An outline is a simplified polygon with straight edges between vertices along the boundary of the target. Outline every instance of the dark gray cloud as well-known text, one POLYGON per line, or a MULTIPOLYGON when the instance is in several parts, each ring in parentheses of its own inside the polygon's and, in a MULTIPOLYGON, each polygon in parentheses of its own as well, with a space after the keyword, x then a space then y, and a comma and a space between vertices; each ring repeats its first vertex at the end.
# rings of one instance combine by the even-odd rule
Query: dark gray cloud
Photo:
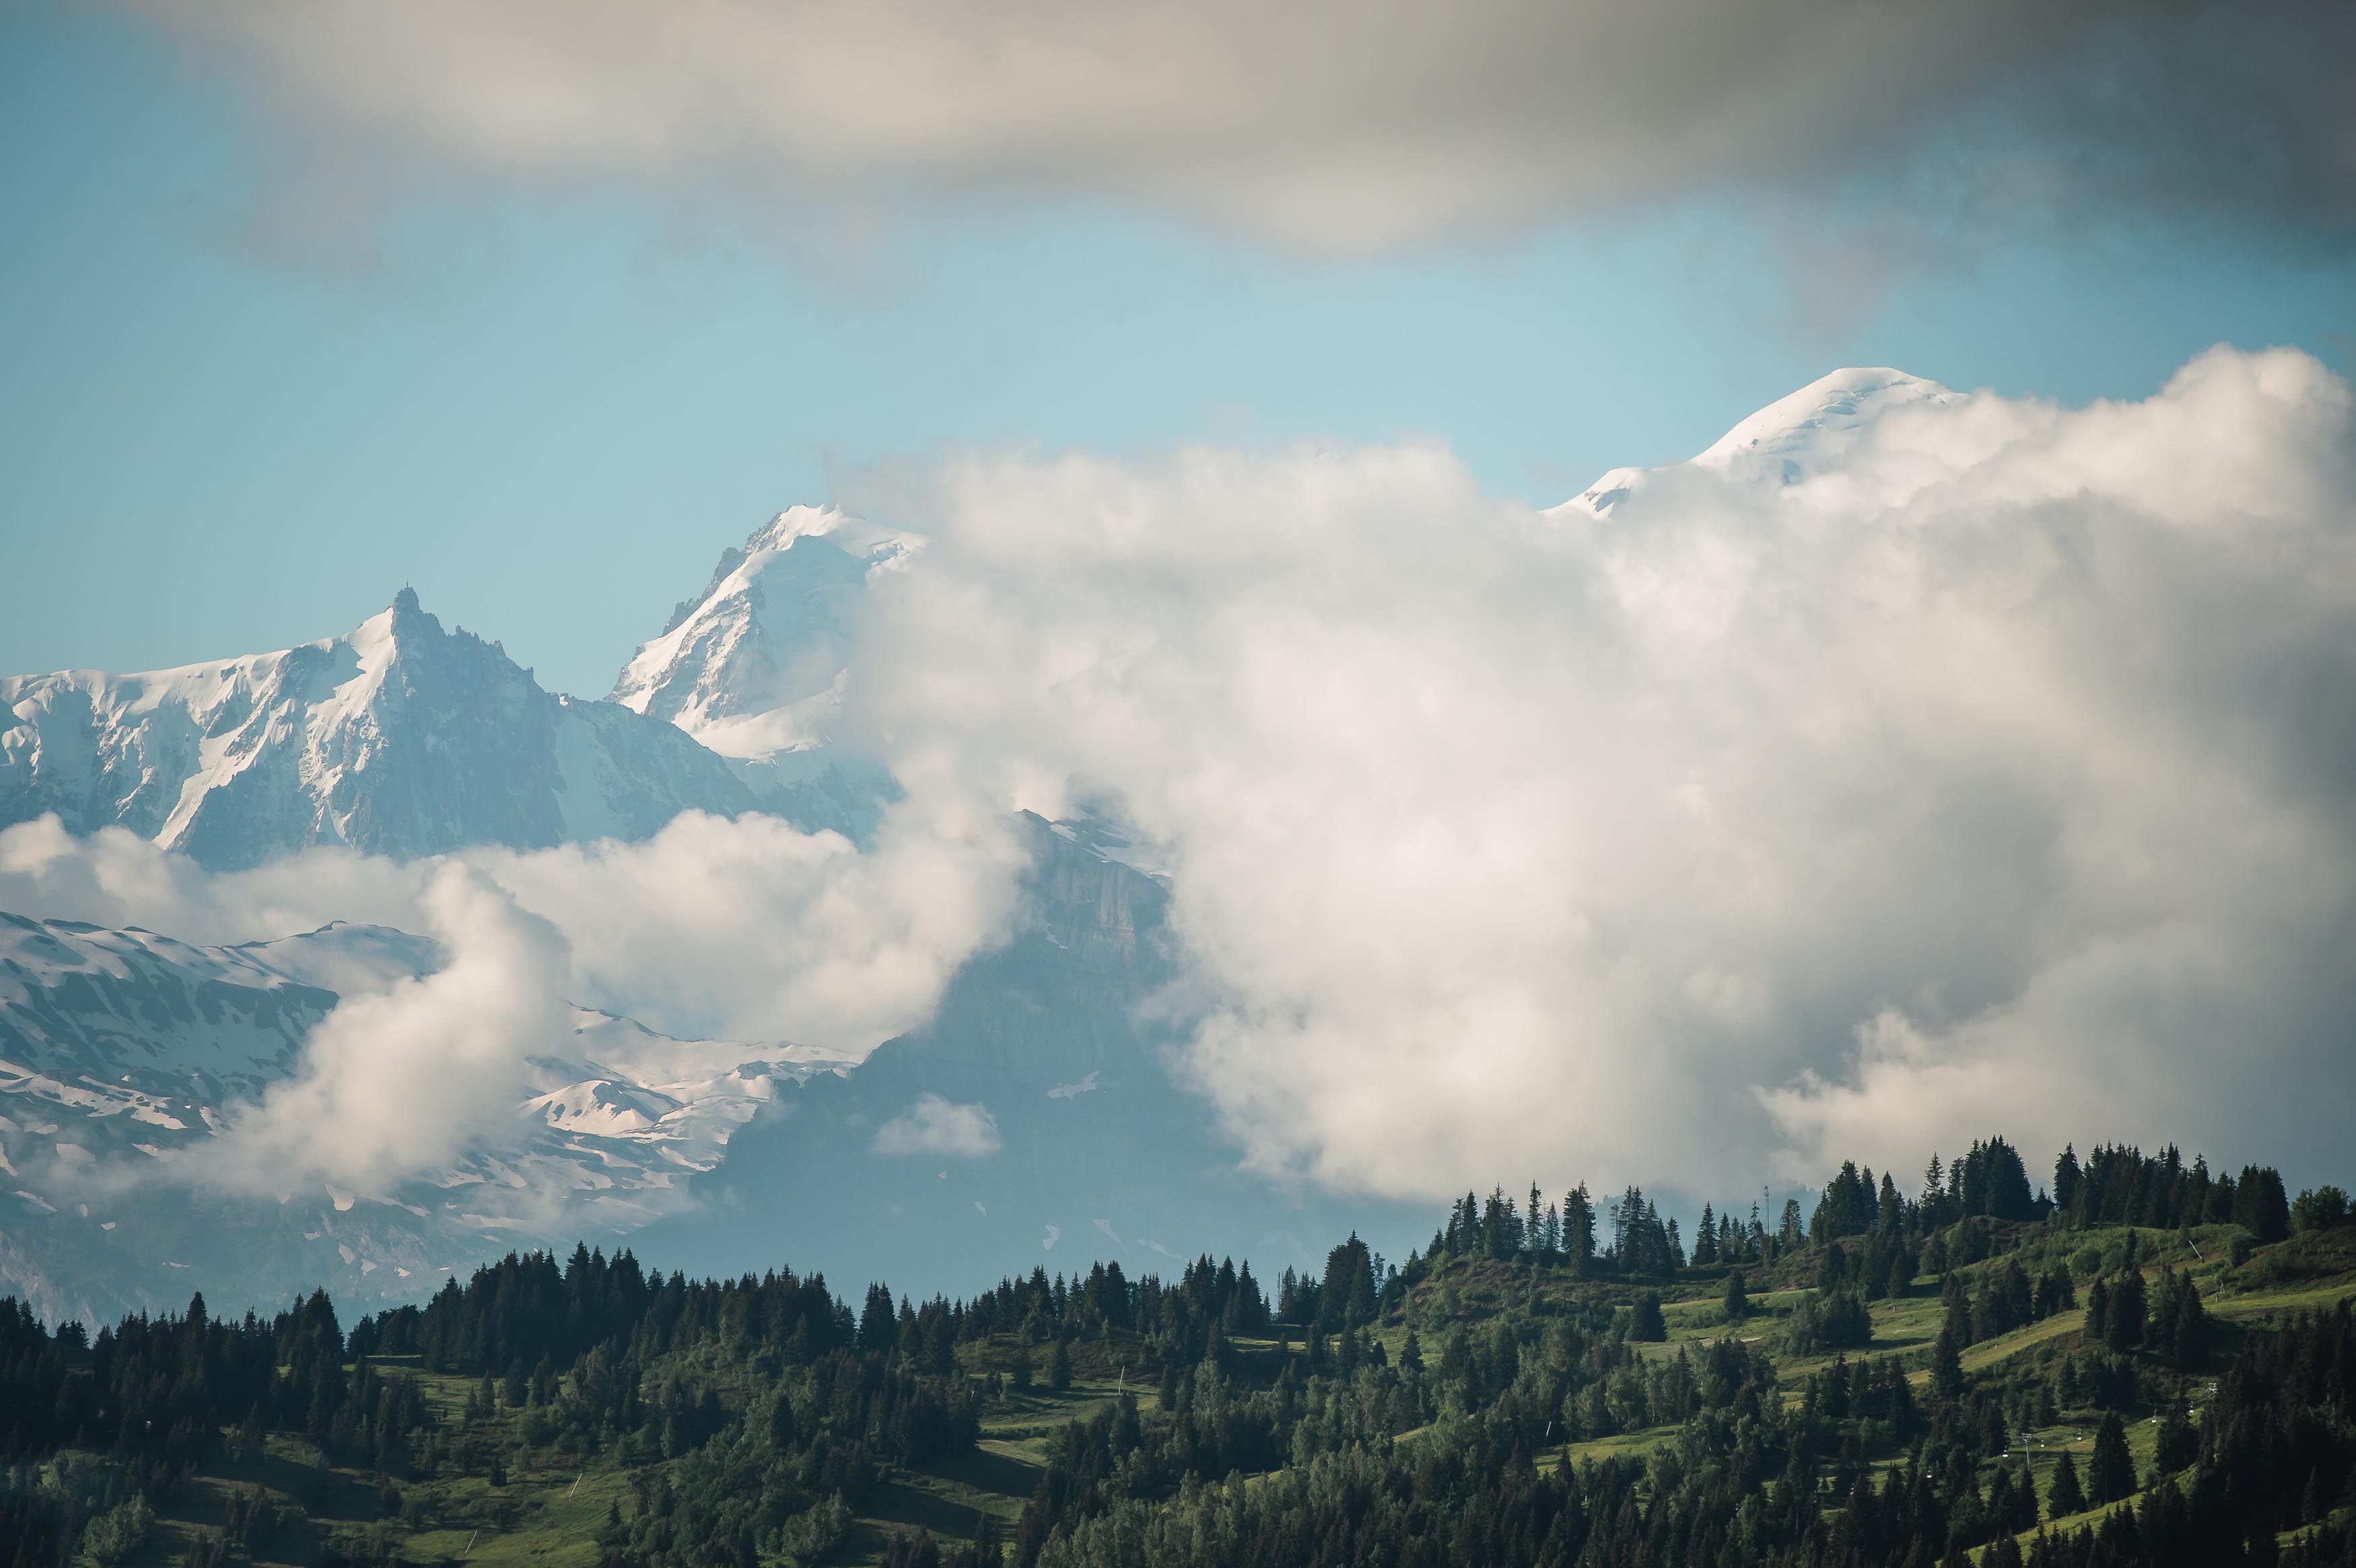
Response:
POLYGON ((1290 245, 1347 250, 1502 228, 1715 189, 1836 197, 1858 182, 1933 219, 2200 214, 2342 236, 2356 215, 2356 12, 2316 0, 2254 6, 2122 0, 1988 0, 1968 6, 1919 0, 1607 0, 1603 3, 1172 0, 1115 7, 1056 0, 989 6, 922 0, 838 6, 800 0, 498 0, 494 3, 230 0, 203 7, 152 6, 168 25, 230 48, 309 131, 526 176, 718 177, 803 197, 869 200, 947 192, 1102 196, 1173 208, 1290 245))

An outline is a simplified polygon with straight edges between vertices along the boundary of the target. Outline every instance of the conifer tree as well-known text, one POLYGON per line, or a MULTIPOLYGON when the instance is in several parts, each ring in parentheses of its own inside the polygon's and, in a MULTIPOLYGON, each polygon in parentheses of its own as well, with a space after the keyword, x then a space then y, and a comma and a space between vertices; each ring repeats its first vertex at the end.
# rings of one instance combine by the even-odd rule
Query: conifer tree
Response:
POLYGON ((1727 1320, 1730 1323, 1740 1323, 1747 1317, 1751 1309, 1747 1296, 1744 1275, 1739 1267, 1729 1273, 1722 1303, 1727 1320))
POLYGON ((2047 1494, 2047 1516, 2049 1520, 2059 1520, 2085 1511, 2087 1505, 2072 1455, 2064 1448, 2047 1494))
POLYGON ((2115 1411, 2106 1412, 2097 1432, 2088 1477, 2092 1497, 2095 1504, 2107 1504, 2130 1497, 2136 1489, 2135 1468, 2119 1415, 2115 1411))
POLYGON ((1965 1385, 1965 1376, 1960 1357, 1960 1346, 1952 1327, 1943 1327, 1934 1344, 1931 1369, 1933 1387, 1944 1398, 1954 1399, 1961 1397, 1965 1385))
POLYGON ((2111 1291, 2106 1320, 2103 1329, 2103 1343, 2113 1351, 2123 1353, 2136 1349, 2143 1342, 2147 1313, 2147 1294, 2142 1275, 2131 1269, 2120 1276, 2111 1291))
POLYGON ((1563 1250, 1573 1271, 1582 1270, 1593 1259, 1595 1252, 1595 1213, 1587 1188, 1583 1181, 1566 1195, 1563 1210, 1563 1250))
POLYGON ((2162 1415, 2154 1462, 2154 1474, 2164 1475, 2186 1468, 2199 1456, 2199 1437, 2189 1419, 2189 1410, 2180 1392, 2169 1404, 2162 1415))
POLYGON ((1634 1307, 1630 1336, 1632 1339, 1648 1342, 1661 1342, 1666 1339, 1666 1329, 1658 1292, 1647 1291, 1639 1299, 1634 1307))
POLYGON ((1942 1285, 1943 1331, 1953 1337, 1958 1349, 1972 1343, 1972 1321, 1970 1302, 1960 1275, 1951 1272, 1946 1275, 1942 1285))
POLYGON ((1060 1338, 1054 1342, 1049 1360, 1049 1381, 1051 1389, 1059 1392, 1068 1390, 1072 1381, 1072 1369, 1068 1348, 1060 1338))

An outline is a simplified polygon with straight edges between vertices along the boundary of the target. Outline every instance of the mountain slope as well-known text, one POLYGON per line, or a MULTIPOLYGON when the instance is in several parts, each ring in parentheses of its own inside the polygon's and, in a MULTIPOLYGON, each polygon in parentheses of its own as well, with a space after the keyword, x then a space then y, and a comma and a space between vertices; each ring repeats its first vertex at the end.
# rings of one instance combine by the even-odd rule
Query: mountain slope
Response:
POLYGON ((755 803, 724 764, 677 729, 618 707, 548 694, 496 644, 443 627, 405 588, 389 609, 347 635, 278 652, 133 676, 76 671, 1 678, 0 827, 54 812, 77 834, 119 825, 217 869, 241 869, 314 843, 341 844, 367 852, 411 858, 488 842, 526 848, 600 837, 645 838, 684 808, 734 816, 755 803))
POLYGON ((241 1107, 298 1069, 302 1040, 344 997, 368 994, 431 971, 440 961, 432 943, 388 928, 339 925, 275 942, 222 948, 196 947, 151 933, 0 914, 0 1284, 52 1317, 98 1317, 172 1304, 198 1287, 220 1303, 268 1302, 323 1282, 364 1301, 411 1300, 446 1273, 517 1246, 575 1236, 625 1234, 684 1204, 691 1179, 716 1166, 731 1136, 786 1083, 829 1065, 807 1049, 673 1040, 610 1015, 577 1009, 569 1051, 525 1062, 512 1089, 512 1125, 442 1168, 373 1196, 318 1188, 255 1200, 194 1188, 173 1169, 174 1159, 230 1129, 241 1107))

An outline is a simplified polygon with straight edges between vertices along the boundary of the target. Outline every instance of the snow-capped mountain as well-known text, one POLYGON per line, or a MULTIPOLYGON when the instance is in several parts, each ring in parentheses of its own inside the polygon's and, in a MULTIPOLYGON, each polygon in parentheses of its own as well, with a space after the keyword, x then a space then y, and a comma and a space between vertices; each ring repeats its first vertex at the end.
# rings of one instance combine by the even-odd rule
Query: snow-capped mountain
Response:
POLYGON ((624 1019, 577 1008, 571 1051, 527 1062, 513 1090, 514 1125, 434 1173, 374 1196, 321 1188, 259 1200, 221 1194, 179 1179, 174 1159, 232 1128, 238 1108, 296 1069, 303 1040, 338 1002, 432 971, 440 960, 431 941, 380 927, 337 925, 272 943, 201 948, 147 933, 0 914, 0 1289, 22 1295, 48 1317, 104 1317, 133 1307, 173 1305, 198 1287, 224 1301, 268 1299, 321 1282, 362 1299, 412 1299, 443 1274, 515 1246, 626 1234, 683 1206, 690 1179, 716 1167, 732 1136, 787 1083, 837 1064, 804 1048, 670 1040, 624 1019))
POLYGON ((132 676, 74 670, 0 680, 0 827, 54 812, 77 834, 119 825, 215 869, 240 869, 316 842, 407 858, 491 842, 522 849, 601 837, 644 838, 689 807, 734 816, 755 805, 728 766, 677 728, 616 705, 548 694, 495 643, 444 628, 404 588, 390 608, 347 635, 277 652, 132 676))
POLYGON ((1633 497, 1683 470, 1696 470, 1762 486, 1788 486, 1838 469, 1868 429, 1892 413, 1911 407, 1944 405, 1964 397, 1935 382, 1887 368, 1848 368, 1836 371, 1762 408, 1739 422, 1713 445, 1687 462, 1657 469, 1625 467, 1609 471, 1580 495, 1555 509, 1558 514, 1582 513, 1607 518, 1633 497))
POLYGON ((916 541, 826 507, 798 507, 779 514, 738 548, 726 549, 702 593, 679 604, 662 635, 640 646, 622 672, 608 700, 639 713, 669 720, 730 762, 761 804, 806 828, 832 827, 863 839, 893 787, 886 773, 841 742, 834 729, 871 579, 906 563, 916 541))

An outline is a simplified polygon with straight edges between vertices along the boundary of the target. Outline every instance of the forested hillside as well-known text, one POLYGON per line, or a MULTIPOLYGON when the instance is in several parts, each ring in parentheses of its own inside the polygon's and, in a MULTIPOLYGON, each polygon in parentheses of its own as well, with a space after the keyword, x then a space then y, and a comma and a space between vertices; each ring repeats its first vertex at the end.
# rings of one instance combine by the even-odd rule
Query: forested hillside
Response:
POLYGON ((2271 1168, 2215 1175, 2170 1150, 2064 1151, 2047 1185, 1998 1137, 1910 1183, 1844 1165, 1808 1213, 1708 1209, 1689 1243, 1641 1191, 1467 1195, 1445 1215, 1428 1247, 1394 1264, 1349 1237, 1310 1275, 1201 1257, 1171 1280, 1101 1265, 1069 1278, 1034 1268, 963 1300, 905 1301, 880 1283, 839 1297, 819 1275, 696 1281, 645 1272, 631 1254, 514 1255, 415 1306, 348 1323, 316 1293, 268 1320, 187 1312, 85 1331, 0 1302, 0 1567, 467 1563, 744 1568, 836 1563, 1044 1568, 1180 1564, 2356 1564, 2356 1230, 2335 1187, 2289 1196, 2271 1168))

